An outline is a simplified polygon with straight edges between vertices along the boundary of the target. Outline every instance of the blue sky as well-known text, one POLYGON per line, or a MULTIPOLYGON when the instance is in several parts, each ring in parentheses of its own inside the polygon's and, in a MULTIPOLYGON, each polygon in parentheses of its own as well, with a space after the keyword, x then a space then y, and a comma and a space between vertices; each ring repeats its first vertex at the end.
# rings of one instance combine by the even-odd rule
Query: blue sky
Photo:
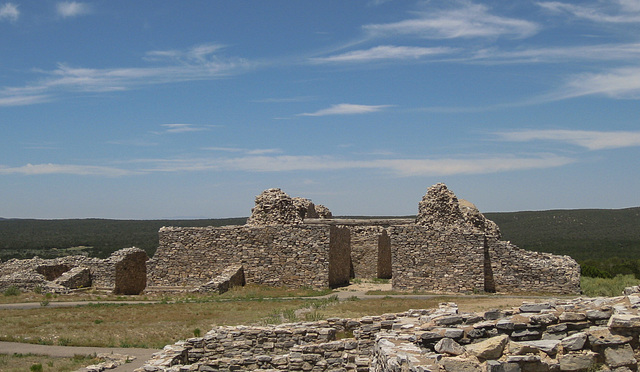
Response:
POLYGON ((640 0, 588 1, 412 1, 95 1, 77 2, 0 0, 0 216, 10 218, 128 218, 229 217, 249 215, 255 196, 268 187, 279 187, 292 196, 303 196, 328 207, 337 215, 415 215, 418 203, 430 185, 443 181, 460 197, 475 203, 482 212, 579 208, 625 208, 640 204, 640 0))

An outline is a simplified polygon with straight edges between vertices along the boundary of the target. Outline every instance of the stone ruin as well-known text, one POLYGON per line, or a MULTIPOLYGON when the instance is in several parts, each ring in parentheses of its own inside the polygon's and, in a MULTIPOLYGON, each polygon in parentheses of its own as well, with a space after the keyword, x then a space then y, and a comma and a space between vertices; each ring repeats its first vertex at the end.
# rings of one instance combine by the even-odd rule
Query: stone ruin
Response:
POLYGON ((192 338, 168 345, 136 372, 288 370, 293 371, 398 372, 494 372, 613 371, 622 372, 637 371, 640 354, 640 295, 610 298, 551 299, 540 303, 526 302, 518 307, 470 313, 460 312, 455 303, 443 303, 436 309, 413 309, 403 312, 351 319, 331 318, 322 321, 263 326, 218 326, 201 337, 192 338))
POLYGON ((272 188, 264 191, 255 198, 255 206, 252 210, 246 224, 249 226, 267 226, 290 225, 301 224, 307 218, 332 218, 331 213, 327 207, 320 205, 316 206, 311 200, 299 197, 292 198, 288 195, 278 188, 272 188))
POLYGON ((245 226, 192 228, 164 227, 160 230, 160 243, 155 255, 148 263, 148 287, 157 289, 214 290, 212 282, 227 286, 232 276, 238 282, 294 287, 333 287, 347 284, 352 277, 373 277, 390 279, 394 290, 414 290, 442 293, 509 292, 580 293, 580 268, 576 261, 567 256, 527 251, 501 240, 498 226, 483 216, 473 204, 459 199, 443 183, 431 186, 420 202, 416 219, 334 219, 325 207, 315 205, 308 199, 290 197, 280 189, 268 189, 256 197, 256 204, 245 226), (235 271, 229 273, 229 267, 238 267, 235 271), (239 269, 245 281, 239 279, 239 269))
POLYGON ((59 293, 68 293, 73 290, 93 287, 97 289, 112 291, 114 294, 135 295, 142 293, 146 287, 147 277, 146 262, 148 258, 146 252, 138 248, 126 248, 115 252, 106 259, 93 258, 79 255, 63 257, 52 259, 44 259, 37 257, 25 260, 13 259, 0 263, 0 292, 12 286, 25 291, 32 291, 38 287, 44 292, 59 293))
POLYGON ((580 267, 571 257, 522 250, 509 242, 501 241, 498 225, 483 216, 473 204, 459 199, 443 184, 436 184, 429 189, 418 205, 418 216, 414 219, 334 219, 327 208, 304 198, 292 198, 278 188, 266 190, 255 198, 255 206, 245 226, 191 228, 185 227, 162 227, 159 232, 159 247, 151 260, 142 250, 134 248, 121 250, 104 260, 79 256, 50 259, 12 260, 0 264, 0 289, 13 285, 26 290, 40 286, 46 290, 63 292, 73 289, 91 287, 106 288, 120 294, 140 294, 144 289, 166 291, 223 292, 232 287, 249 283, 275 286, 320 288, 335 287, 348 284, 351 278, 389 278, 395 291, 427 291, 437 293, 528 292, 569 294, 580 292, 580 267))

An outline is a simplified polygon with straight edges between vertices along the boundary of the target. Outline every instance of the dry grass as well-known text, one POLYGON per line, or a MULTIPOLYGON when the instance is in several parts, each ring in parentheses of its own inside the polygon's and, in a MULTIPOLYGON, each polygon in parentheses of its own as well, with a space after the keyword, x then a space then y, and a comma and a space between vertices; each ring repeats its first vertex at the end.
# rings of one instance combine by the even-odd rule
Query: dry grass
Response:
POLYGON ((44 307, 28 310, 0 310, 0 340, 18 342, 81 346, 122 347, 141 347, 160 348, 177 340, 193 337, 198 328, 203 335, 215 325, 253 323, 257 322, 275 312, 301 307, 304 302, 300 300, 268 300, 262 301, 250 300, 240 301, 154 304, 111 304, 89 305, 67 308, 56 308, 44 307))
POLYGON ((39 355, 27 354, 16 354, 12 355, 0 354, 0 371, 7 372, 41 371, 44 372, 61 372, 74 371, 87 365, 100 363, 99 359, 88 356, 76 356, 72 358, 57 358, 39 355))
POLYGON ((380 315, 386 313, 396 313, 405 311, 409 309, 415 309, 432 308, 437 307, 439 303, 446 302, 455 302, 461 311, 468 312, 485 311, 491 309, 512 307, 522 305, 523 298, 500 297, 448 296, 425 299, 396 298, 388 297, 384 297, 377 299, 365 299, 341 302, 323 310, 327 317, 356 318, 368 315, 380 315))
POLYGON ((54 294, 40 294, 32 292, 21 292, 17 295, 2 295, 0 292, 0 304, 11 303, 39 302, 46 300, 53 302, 86 302, 109 301, 160 301, 173 302, 177 301, 181 302, 188 301, 208 301, 224 299, 241 299, 296 297, 323 296, 332 292, 330 289, 322 290, 318 290, 306 288, 294 289, 279 287, 273 287, 257 285, 248 285, 243 287, 236 287, 221 295, 216 294, 180 293, 148 293, 138 296, 134 296, 114 295, 105 291, 89 290, 79 291, 69 294, 62 295, 54 294))
MULTIPOLYGON (((489 309, 519 306, 524 299, 497 295, 491 296, 442 296, 426 299, 394 298, 387 296, 374 299, 356 299, 338 302, 336 297, 321 299, 288 299, 276 297, 306 296, 328 293, 309 290, 290 290, 279 288, 248 286, 219 295, 125 296, 126 300, 157 300, 161 302, 150 304, 125 304, 121 303, 95 304, 73 307, 54 307, 46 306, 28 310, 8 309, 0 310, 0 340, 8 341, 73 346, 128 347, 160 348, 175 341, 204 334, 215 325, 266 324, 285 322, 318 320, 329 317, 358 318, 363 316, 402 312, 414 308, 432 308, 443 302, 456 302, 462 311, 484 311, 489 309)), ((55 299, 91 301, 97 294, 61 296, 55 299)), ((103 295, 98 299, 103 300, 110 298, 103 295)), ((42 301, 41 295, 34 300, 42 301)))

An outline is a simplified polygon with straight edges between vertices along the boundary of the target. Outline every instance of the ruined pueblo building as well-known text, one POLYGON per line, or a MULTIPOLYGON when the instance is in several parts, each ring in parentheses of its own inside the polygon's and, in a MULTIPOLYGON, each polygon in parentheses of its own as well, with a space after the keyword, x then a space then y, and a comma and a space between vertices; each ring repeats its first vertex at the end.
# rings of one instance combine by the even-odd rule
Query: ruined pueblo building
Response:
POLYGON ((522 250, 509 242, 501 240, 498 226, 483 216, 473 204, 460 200, 442 183, 431 186, 420 202, 416 219, 353 220, 332 218, 326 207, 315 205, 307 199, 292 198, 279 189, 268 189, 258 196, 250 218, 244 226, 192 228, 162 227, 157 253, 147 262, 149 288, 181 288, 204 291, 216 290, 246 283, 293 287, 333 287, 347 284, 352 277, 391 279, 393 290, 414 290, 438 292, 539 292, 562 294, 579 293, 580 267, 571 257, 522 250))
POLYGON ((147 276, 146 265, 148 257, 145 251, 135 247, 118 250, 105 259, 94 258, 80 255, 63 257, 52 259, 45 259, 37 257, 25 260, 13 259, 0 263, 0 291, 12 286, 21 290, 32 291, 38 288, 44 292, 65 293, 74 290, 92 287, 98 289, 111 291, 115 294, 136 295, 142 293, 146 287, 147 276))

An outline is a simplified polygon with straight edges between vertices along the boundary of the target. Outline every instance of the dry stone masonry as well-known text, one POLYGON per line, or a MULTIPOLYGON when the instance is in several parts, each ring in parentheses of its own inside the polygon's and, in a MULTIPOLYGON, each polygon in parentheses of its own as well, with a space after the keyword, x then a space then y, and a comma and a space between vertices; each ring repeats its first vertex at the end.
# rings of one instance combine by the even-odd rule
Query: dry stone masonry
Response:
POLYGON ((145 290, 224 291, 235 285, 250 283, 278 286, 326 288, 347 284, 352 277, 391 279, 393 289, 438 292, 516 292, 579 293, 580 268, 571 257, 526 251, 501 240, 498 226, 483 216, 473 204, 459 199, 441 182, 429 188, 419 204, 417 219, 334 219, 327 208, 304 198, 292 198, 277 187, 266 190, 256 197, 252 213, 245 226, 207 227, 202 228, 164 227, 159 230, 159 246, 152 260, 140 249, 130 248, 116 252, 106 260, 77 256, 52 259, 11 260, 0 264, 0 289, 14 284, 27 291, 42 285, 52 292, 92 286, 108 288, 119 294, 137 294, 145 290))
POLYGON ((636 371, 638 366, 640 323, 640 296, 634 295, 612 298, 551 299, 541 303, 524 303, 518 308, 489 310, 481 313, 460 313, 454 303, 443 303, 436 309, 424 309, 352 319, 329 318, 325 321, 285 324, 273 326, 226 326, 214 328, 203 337, 192 338, 166 347, 137 371, 142 372, 285 370, 293 371, 402 372, 450 371, 454 372, 553 371, 636 371))
POLYGON ((110 290, 117 294, 141 294, 145 288, 147 280, 146 262, 148 258, 147 253, 138 248, 126 248, 115 252, 106 259, 93 258, 84 256, 70 256, 52 259, 42 259, 38 257, 25 260, 12 259, 0 264, 0 291, 13 285, 22 290, 33 291, 37 286, 46 292, 64 293, 74 289, 93 287, 110 290))
POLYGON ((418 205, 418 214, 415 220, 388 219, 382 220, 351 220, 327 218, 331 213, 307 199, 293 198, 276 188, 266 190, 256 197, 252 214, 245 226, 194 228, 163 227, 160 231, 160 244, 155 256, 148 262, 149 278, 147 285, 152 288, 179 288, 203 290, 230 265, 241 265, 246 283, 296 287, 304 286, 319 287, 335 286, 347 283, 350 277, 364 277, 391 278, 393 289, 441 292, 520 292, 579 293, 579 265, 571 257, 526 251, 500 239, 500 231, 496 224, 483 216, 473 204, 459 199, 443 183, 430 187, 418 205))

